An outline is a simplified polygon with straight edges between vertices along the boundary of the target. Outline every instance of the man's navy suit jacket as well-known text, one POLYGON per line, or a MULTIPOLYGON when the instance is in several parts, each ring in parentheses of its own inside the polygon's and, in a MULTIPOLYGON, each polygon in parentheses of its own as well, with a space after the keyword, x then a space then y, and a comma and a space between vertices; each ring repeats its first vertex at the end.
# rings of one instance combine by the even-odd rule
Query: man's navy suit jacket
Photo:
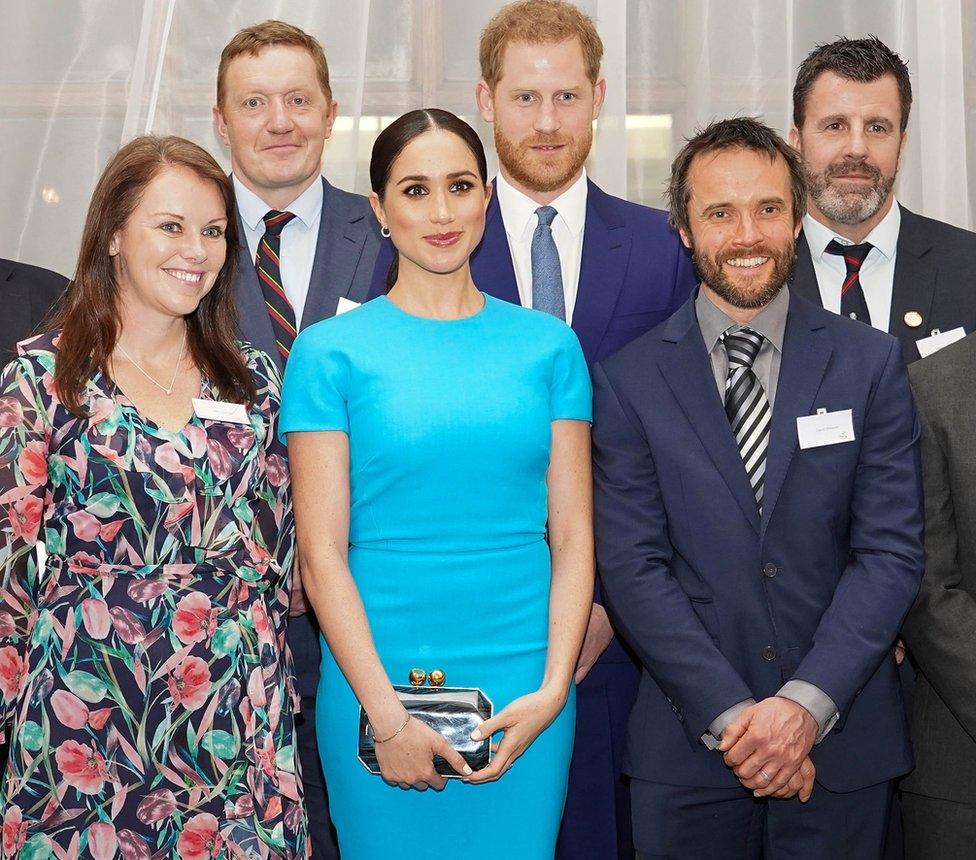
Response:
MULTIPOLYGON (((585 224, 577 296, 571 322, 589 365, 610 355, 669 317, 684 303, 697 281, 690 257, 669 225, 665 212, 611 196, 588 180, 585 224)), ((473 281, 484 292, 518 305, 520 301, 516 276, 497 194, 493 194, 487 211, 484 237, 470 258, 473 281)), ((386 291, 385 279, 393 255, 389 243, 384 243, 370 294, 372 298, 386 291)), ((625 662, 631 659, 615 640, 602 655, 601 662, 625 662)), ((602 602, 598 580, 594 599, 602 602)))
POLYGON ((917 424, 900 346, 893 337, 810 304, 793 294, 790 302, 768 450, 764 501, 761 518, 727 419, 691 299, 669 320, 594 368, 595 406, 594 444, 597 551, 608 607, 644 667, 629 727, 626 771, 640 779, 698 787, 732 787, 739 784, 718 753, 707 749, 699 738, 714 719, 738 701, 771 697, 791 678, 803 679, 825 691, 838 707, 841 719, 812 753, 818 781, 832 791, 852 791, 907 773, 913 761, 892 645, 917 592, 923 568, 921 495, 917 424), (800 450, 796 419, 822 410, 853 410, 854 441, 800 450))
MULTIPOLYGON (((339 298, 344 297, 356 302, 363 302, 367 295, 380 245, 379 226, 366 198, 334 187, 323 178, 323 204, 315 253, 300 329, 335 315, 339 298)), ((274 335, 261 288, 245 237, 244 227, 238 212, 238 226, 240 237, 236 283, 236 296, 242 336, 247 341, 268 353, 282 371, 282 359, 275 345, 274 335)))
MULTIPOLYGON (((911 363, 921 358, 915 341, 930 335, 936 328, 944 332, 962 326, 968 335, 976 330, 976 233, 916 214, 901 206, 901 223, 897 245, 891 311, 887 331, 901 341, 906 362, 911 363), (913 328, 905 323, 905 315, 912 310, 921 316, 922 324, 913 328)), ((793 292, 820 306, 821 298, 815 270, 806 237, 801 233, 797 243, 797 262, 791 287, 793 292)))

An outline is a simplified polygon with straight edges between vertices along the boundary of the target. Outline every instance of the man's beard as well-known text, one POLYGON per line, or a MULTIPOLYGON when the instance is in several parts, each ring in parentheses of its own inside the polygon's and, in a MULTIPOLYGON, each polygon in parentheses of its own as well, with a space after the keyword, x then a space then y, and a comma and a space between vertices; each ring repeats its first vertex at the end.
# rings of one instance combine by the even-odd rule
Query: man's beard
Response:
POLYGON ((536 192, 547 193, 560 189, 575 177, 583 166, 591 148, 593 134, 591 126, 587 125, 585 134, 578 138, 574 138, 555 134, 538 134, 516 141, 504 135, 497 122, 494 127, 494 139, 498 158, 512 179, 524 187, 536 192), (564 145, 565 149, 548 159, 529 152, 532 146, 564 145))
POLYGON ((829 165, 824 171, 817 173, 805 170, 809 193, 818 210, 834 222, 847 225, 856 225, 869 220, 882 208, 892 189, 896 176, 885 177, 878 168, 862 159, 858 161, 845 161, 829 165), (853 173, 865 174, 871 177, 871 184, 867 187, 851 185, 845 190, 830 182, 833 178, 840 178, 853 173))
POLYGON ((727 252, 716 257, 710 257, 692 246, 693 261, 701 281, 709 287, 721 298, 729 304, 740 309, 752 309, 761 308, 768 304, 792 278, 795 262, 795 242, 791 241, 790 245, 778 253, 767 247, 760 247, 746 253, 740 252, 727 252), (754 257, 769 257, 773 261, 774 269, 765 283, 745 292, 726 276, 723 266, 728 260, 750 258, 754 257))

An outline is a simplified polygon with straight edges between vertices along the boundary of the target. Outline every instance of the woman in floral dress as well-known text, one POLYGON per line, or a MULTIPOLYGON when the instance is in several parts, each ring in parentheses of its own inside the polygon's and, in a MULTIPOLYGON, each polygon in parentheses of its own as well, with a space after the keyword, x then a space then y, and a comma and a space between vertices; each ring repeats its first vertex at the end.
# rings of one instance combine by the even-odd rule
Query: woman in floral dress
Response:
POLYGON ((99 181, 89 210, 76 274, 51 332, 26 342, 0 378, 0 692, 10 755, 2 787, 2 857, 148 860, 152 858, 305 857, 309 851, 295 747, 289 659, 284 643, 293 561, 293 528, 285 449, 276 439, 280 381, 267 355, 234 341, 233 275, 236 235, 232 186, 215 161, 200 148, 179 138, 144 137, 120 149, 99 181), (46 546, 47 566, 38 567, 34 543, 46 546))

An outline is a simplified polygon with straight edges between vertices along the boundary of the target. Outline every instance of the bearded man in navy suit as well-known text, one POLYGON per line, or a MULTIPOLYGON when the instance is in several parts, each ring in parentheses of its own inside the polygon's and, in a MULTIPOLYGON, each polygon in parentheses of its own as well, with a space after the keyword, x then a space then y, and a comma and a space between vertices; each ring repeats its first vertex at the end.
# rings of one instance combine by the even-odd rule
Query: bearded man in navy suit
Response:
POLYGON ((901 348, 892 336, 809 303, 787 288, 807 192, 799 156, 775 132, 753 118, 717 122, 691 139, 674 161, 670 191, 673 220, 693 253, 701 288, 672 318, 593 368, 596 550, 609 606, 644 668, 629 728, 626 768, 632 779, 635 837, 641 857, 660 859, 765 860, 842 857, 879 860, 884 842, 893 779, 912 769, 912 755, 894 652, 897 631, 918 590, 923 564, 918 431, 901 348))

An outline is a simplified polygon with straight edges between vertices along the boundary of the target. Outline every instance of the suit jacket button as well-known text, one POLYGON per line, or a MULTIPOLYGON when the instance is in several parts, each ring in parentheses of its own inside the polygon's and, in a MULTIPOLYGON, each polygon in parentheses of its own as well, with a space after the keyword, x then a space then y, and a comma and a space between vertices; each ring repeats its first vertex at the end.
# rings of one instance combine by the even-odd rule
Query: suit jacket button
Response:
POLYGON ((766 563, 763 567, 763 573, 766 577, 771 578, 775 577, 778 574, 779 570, 778 566, 772 563, 766 563))
POLYGON ((762 652, 763 659, 770 662, 776 659, 777 655, 777 652, 774 646, 770 645, 767 645, 762 652))

